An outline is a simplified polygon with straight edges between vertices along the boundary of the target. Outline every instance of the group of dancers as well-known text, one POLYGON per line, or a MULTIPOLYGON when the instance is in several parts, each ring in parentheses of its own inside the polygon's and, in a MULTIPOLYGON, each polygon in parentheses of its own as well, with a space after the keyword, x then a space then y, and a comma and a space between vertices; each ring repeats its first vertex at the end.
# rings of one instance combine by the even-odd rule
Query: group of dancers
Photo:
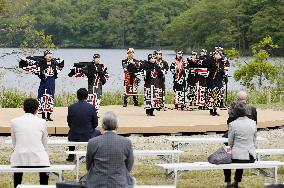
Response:
MULTIPOLYGON (((175 109, 187 109, 192 106, 196 106, 200 109, 209 109, 212 116, 219 115, 216 108, 224 106, 224 93, 227 82, 227 73, 229 65, 229 60, 224 56, 223 48, 219 47, 215 47, 215 51, 208 54, 204 48, 199 54, 193 51, 190 56, 184 59, 182 51, 177 51, 175 59, 170 66, 163 58, 161 50, 157 50, 148 55, 147 60, 138 60, 134 58, 134 48, 127 48, 127 58, 122 61, 122 66, 124 73, 124 86, 123 107, 127 107, 129 95, 133 97, 134 106, 138 106, 138 89, 141 82, 144 78, 144 106, 147 116, 154 116, 154 110, 166 110, 165 101, 165 75, 170 71, 173 76, 174 103, 175 109)), ((64 60, 60 58, 54 58, 51 50, 46 50, 43 56, 30 56, 22 58, 19 63, 19 68, 29 72, 38 76, 41 80, 38 90, 39 111, 42 115, 42 118, 48 121, 53 121, 51 115, 53 111, 55 88, 55 81, 58 75, 64 66, 64 60)), ((99 111, 103 85, 108 81, 109 75, 107 68, 101 61, 100 54, 93 54, 93 61, 75 63, 70 69, 69 77, 86 77, 88 80, 88 97, 87 102, 91 103, 99 111)))
POLYGON ((189 57, 185 60, 183 57, 183 52, 181 51, 177 52, 176 56, 175 61, 171 64, 170 69, 173 75, 173 80, 174 84, 173 89, 175 93, 175 98, 174 100, 175 108, 179 108, 183 109, 189 106, 196 106, 200 109, 210 109, 210 115, 214 116, 219 115, 216 108, 225 106, 224 101, 224 96, 226 88, 228 81, 228 71, 230 64, 227 58, 224 54, 223 48, 219 47, 215 47, 215 51, 208 54, 207 50, 203 49, 198 56, 198 53, 193 51, 189 57))
POLYGON ((158 50, 148 55, 148 60, 144 61, 141 61, 134 58, 134 49, 130 47, 127 51, 127 58, 121 62, 124 70, 124 102, 123 106, 126 107, 128 103, 128 97, 133 95, 133 100, 134 106, 138 106, 138 86, 141 81, 141 77, 144 78, 144 107, 148 116, 154 116, 154 109, 160 110, 161 109, 166 110, 165 103, 165 75, 168 73, 169 69, 173 76, 173 81, 174 101, 175 109, 179 109, 183 110, 195 106, 203 110, 209 109, 212 116, 220 115, 217 112, 217 108, 225 106, 224 101, 224 96, 228 80, 228 71, 230 64, 227 58, 224 54, 223 48, 219 47, 215 47, 215 51, 208 54, 207 50, 203 49, 199 53, 192 51, 191 55, 186 59, 183 58, 183 51, 177 51, 175 59, 170 65, 162 58, 162 52, 158 50))

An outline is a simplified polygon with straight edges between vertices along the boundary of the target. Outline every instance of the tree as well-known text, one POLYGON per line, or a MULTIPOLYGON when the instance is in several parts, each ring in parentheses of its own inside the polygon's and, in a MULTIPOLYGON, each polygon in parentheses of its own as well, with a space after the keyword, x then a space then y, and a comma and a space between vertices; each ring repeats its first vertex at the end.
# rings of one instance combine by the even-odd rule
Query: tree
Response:
POLYGON ((234 72, 234 77, 236 81, 241 81, 241 84, 250 89, 263 89, 263 83, 267 81, 270 85, 274 82, 278 72, 277 67, 277 66, 270 62, 269 62, 268 58, 270 57, 272 50, 278 48, 278 45, 275 44, 270 36, 263 38, 259 43, 252 46, 252 52, 255 59, 245 64, 240 66, 238 70, 234 72), (259 87, 255 87, 255 83, 257 86, 259 87))
POLYGON ((251 45, 258 42, 263 37, 270 35, 273 39, 281 47, 273 53, 284 53, 284 0, 209 0, 136 0, 86 0, 82 1, 68 0, 55 0, 51 1, 41 0, 0 0, 0 44, 4 47, 19 47, 24 35, 20 31, 22 27, 33 26, 35 31, 44 31, 45 34, 53 36, 53 42, 57 45, 61 47, 116 48, 125 48, 131 46, 137 48, 171 48, 184 50, 189 49, 213 48, 215 46, 222 46, 226 48, 235 48, 246 55, 251 45))
POLYGON ((184 49, 191 48, 203 48, 201 47, 209 48, 213 46, 235 47, 235 42, 239 36, 239 33, 236 26, 233 21, 232 18, 234 14, 234 10, 229 8, 234 4, 230 1, 221 1, 217 0, 209 1, 202 0, 195 3, 187 10, 177 17, 168 25, 167 30, 167 35, 174 44, 175 47, 184 49))
POLYGON ((281 46, 280 50, 284 50, 283 46, 284 36, 283 32, 284 28, 284 0, 273 0, 269 1, 261 0, 232 0, 228 1, 224 0, 213 0, 211 1, 201 0, 199 1, 191 1, 190 7, 179 15, 173 18, 171 22, 167 25, 166 34, 171 43, 174 48, 190 49, 211 48, 218 45, 228 48, 234 47, 246 53, 247 49, 253 44, 258 42, 262 38, 269 35, 281 46))
POLYGON ((166 11, 159 3, 155 2, 142 6, 135 13, 135 20, 136 24, 135 28, 135 32, 137 40, 137 44, 140 48, 141 47, 146 44, 146 46, 153 48, 154 47, 160 47, 162 35, 167 22, 168 21, 164 14, 166 11))
POLYGON ((109 13, 108 18, 105 22, 106 23, 103 29, 106 31, 105 39, 107 47, 125 48, 129 43, 128 36, 130 32, 131 32, 133 28, 133 24, 131 23, 132 17, 134 10, 134 5, 133 1, 129 0, 124 0, 116 6, 115 6, 111 8, 109 13))
POLYGON ((44 31, 38 31, 35 27, 35 17, 29 14, 28 14, 27 10, 30 5, 28 1, 24 1, 16 0, 15 2, 5 1, 5 8, 1 15, 3 20, 0 23, 1 32, 1 37, 0 42, 1 46, 8 46, 39 49, 40 48, 53 48, 55 47, 52 41, 52 36, 48 35, 45 35, 44 31))
POLYGON ((0 13, 3 13, 7 8, 7 4, 6 0, 0 0, 0 13))
POLYGON ((284 2, 282 1, 278 3, 276 3, 272 6, 266 6, 263 10, 258 12, 253 16, 251 25, 249 29, 250 29, 249 38, 251 42, 257 41, 266 36, 269 35, 279 44, 284 47, 284 2))

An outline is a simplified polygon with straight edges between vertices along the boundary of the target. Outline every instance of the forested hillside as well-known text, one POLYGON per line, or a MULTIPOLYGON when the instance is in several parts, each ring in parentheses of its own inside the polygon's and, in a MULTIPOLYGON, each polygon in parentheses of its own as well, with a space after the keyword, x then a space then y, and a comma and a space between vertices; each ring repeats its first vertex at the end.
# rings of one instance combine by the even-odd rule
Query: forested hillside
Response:
POLYGON ((1 14, 0 23, 1 44, 5 47, 18 47, 20 43, 25 37, 26 30, 33 29, 37 31, 43 31, 48 35, 52 35, 53 43, 60 47, 125 48, 130 46, 137 48, 158 48, 189 49, 212 48, 212 46, 223 46, 227 48, 234 47, 242 51, 246 51, 250 46, 269 34, 280 47, 279 52, 283 52, 284 40, 284 0, 79 0, 0 0, 0 10, 1 14))

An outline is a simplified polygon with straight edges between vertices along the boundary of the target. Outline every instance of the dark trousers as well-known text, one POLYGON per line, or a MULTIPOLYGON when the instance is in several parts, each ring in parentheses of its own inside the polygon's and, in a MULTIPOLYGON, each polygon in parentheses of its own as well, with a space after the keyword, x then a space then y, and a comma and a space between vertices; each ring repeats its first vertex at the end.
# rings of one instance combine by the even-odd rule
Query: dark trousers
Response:
MULTIPOLYGON (((241 182, 243 173, 243 169, 236 169, 235 173, 235 177, 234 178, 235 182, 241 182)), ((250 159, 248 160, 244 160, 232 159, 232 163, 253 163, 255 162, 255 158, 254 160, 253 156, 249 155, 250 159)), ((231 169, 224 169, 225 182, 231 182, 231 169)))
MULTIPOLYGON (((75 146, 69 146, 69 151, 74 151, 75 150, 75 146)), ((70 154, 69 153, 68 158, 70 158, 74 159, 75 157, 75 155, 74 154, 70 154)))
MULTIPOLYGON (((48 181, 49 177, 48 173, 42 172, 40 172, 39 175, 40 181, 40 185, 48 185, 48 181)), ((19 172, 21 173, 14 173, 14 186, 15 188, 19 185, 17 184, 21 184, 22 180, 23 173, 19 172)), ((41 166, 21 166, 21 168, 39 168, 43 166, 41 166)))
POLYGON ((146 109, 146 114, 153 115, 154 109, 152 108, 150 109, 146 109))
POLYGON ((217 109, 215 108, 211 109, 210 110, 210 115, 217 115, 217 109))
POLYGON ((48 113, 43 112, 41 113, 42 115, 42 119, 50 118, 52 113, 46 112, 48 113), (47 114, 47 115, 46 116, 46 114, 47 114))
MULTIPOLYGON (((134 105, 138 105, 138 96, 137 95, 133 95, 133 101, 134 105)), ((124 98, 124 104, 127 104, 128 102, 128 100, 127 100, 129 96, 125 95, 124 98)))

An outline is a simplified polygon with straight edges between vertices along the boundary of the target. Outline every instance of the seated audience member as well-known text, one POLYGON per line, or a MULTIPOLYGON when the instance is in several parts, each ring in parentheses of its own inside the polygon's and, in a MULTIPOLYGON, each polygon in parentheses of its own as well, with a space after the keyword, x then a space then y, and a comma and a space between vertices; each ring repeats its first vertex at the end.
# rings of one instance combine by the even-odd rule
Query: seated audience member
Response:
MULTIPOLYGON (((78 102, 68 107, 68 112, 67 119, 68 125, 70 129, 68 135, 68 139, 69 141, 78 142, 88 142, 89 139, 94 137, 100 135, 100 133, 96 128, 98 125, 98 119, 96 110, 95 106, 92 105, 87 102, 86 102, 88 95, 88 91, 84 88, 80 88, 77 92, 77 94, 78 102)), ((67 159, 65 160, 69 161, 73 161, 74 159, 74 155, 69 155, 67 159)), ((69 151, 73 151, 75 150, 75 146, 69 146, 69 151)))
POLYGON ((241 91, 237 93, 237 100, 231 104, 230 108, 228 112, 229 117, 227 121, 227 125, 228 124, 238 118, 233 112, 236 104, 241 102, 242 103, 246 104, 246 116, 249 118, 253 120, 257 123, 257 112, 255 107, 247 105, 246 103, 247 93, 245 91, 241 91))
MULTIPOLYGON (((36 116, 39 105, 38 100, 30 98, 24 101, 24 107, 25 115, 11 120, 11 134, 14 150, 11 156, 11 166, 15 167, 28 168, 33 168, 46 167, 50 166, 49 158, 45 148, 47 144, 47 138, 48 134, 47 132, 46 121, 36 116)), ((14 187, 16 188, 18 184, 21 184, 22 180, 23 173, 14 173, 14 187)), ((47 185, 49 177, 47 173, 39 173, 41 185, 47 185)))
POLYGON ((132 168, 134 160, 133 153, 132 145, 130 140, 116 134, 117 125, 118 121, 116 115, 112 112, 107 112, 103 115, 102 122, 102 126, 104 130, 104 134, 98 137, 90 139, 87 147, 86 162, 86 166, 88 173, 86 179, 87 184, 86 187, 89 188, 128 188, 132 188, 134 184, 134 180, 132 178, 129 174, 132 168))
MULTIPOLYGON (((256 138, 257 130, 255 121, 250 119, 246 115, 246 105, 243 103, 237 103, 234 108, 233 112, 238 118, 234 121, 229 124, 228 141, 228 145, 232 148, 232 163, 253 163, 256 158, 255 147, 256 149, 256 138)), ((235 173, 235 180, 233 184, 231 184, 231 170, 229 169, 224 170, 225 182, 227 182, 227 187, 238 187, 238 183, 242 180, 243 169, 237 169, 235 173)))
MULTIPOLYGON (((236 98, 237 98, 235 102, 234 102, 230 105, 230 109, 228 110, 228 114, 227 125, 238 118, 239 117, 235 114, 234 113, 234 109, 236 105, 236 104, 241 103, 245 104, 246 108, 246 116, 250 119, 254 120, 256 123, 257 125, 257 112, 255 107, 251 106, 246 104, 246 101, 247 95, 245 91, 240 91, 239 93, 238 91, 236 98)), ((223 136, 223 137, 228 138, 228 132, 226 132, 223 136)), ((226 143, 225 145, 227 145, 226 143)))

